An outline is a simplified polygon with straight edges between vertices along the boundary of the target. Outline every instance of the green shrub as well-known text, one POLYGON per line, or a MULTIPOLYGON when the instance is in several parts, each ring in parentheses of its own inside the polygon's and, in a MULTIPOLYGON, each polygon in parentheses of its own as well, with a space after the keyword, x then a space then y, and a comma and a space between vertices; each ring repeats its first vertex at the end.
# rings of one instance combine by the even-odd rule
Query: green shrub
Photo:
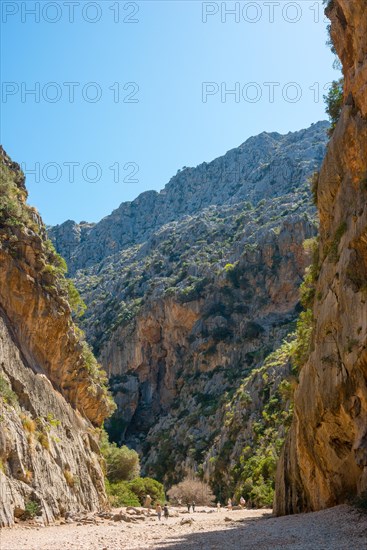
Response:
POLYGON ((329 116, 331 126, 329 130, 329 135, 332 135, 336 127, 338 121, 340 117, 343 105, 343 100, 344 94, 343 90, 344 86, 344 79, 342 78, 337 81, 333 81, 329 90, 328 94, 324 96, 324 100, 326 104, 326 111, 329 116))
POLYGON ((26 504, 25 507, 25 511, 23 515, 23 519, 32 519, 37 516, 41 515, 41 508, 38 502, 37 502, 33 500, 29 500, 26 504))
POLYGON ((18 403, 18 399, 17 395, 13 392, 9 383, 1 374, 0 377, 0 395, 4 401, 10 405, 14 406, 18 403))
POLYGON ((297 322, 296 338, 292 353, 292 361, 294 373, 298 374, 308 359, 311 348, 311 343, 314 323, 313 314, 311 309, 301 312, 301 313, 297 322))
POLYGON ((238 288, 240 287, 241 279, 241 271, 239 267, 239 263, 237 262, 234 264, 227 264, 224 269, 225 269, 225 272, 227 280, 232 284, 234 288, 238 288))
POLYGON ((106 491, 110 501, 111 505, 116 507, 125 506, 140 506, 140 502, 137 496, 129 489, 127 481, 122 481, 115 483, 111 483, 106 479, 106 491))
POLYGON ((151 478, 143 478, 139 477, 127 483, 128 488, 137 496, 143 506, 146 495, 148 494, 152 497, 153 504, 157 502, 164 503, 165 497, 164 488, 162 484, 155 480, 151 478))
POLYGON ((137 477, 140 472, 139 456, 137 452, 125 446, 118 447, 116 443, 109 443, 106 432, 102 432, 101 451, 106 461, 107 469, 107 478, 112 483, 116 483, 120 481, 128 481, 137 477))
POLYGON ((82 317, 86 311, 87 307, 80 295, 72 280, 70 279, 65 279, 66 290, 67 292, 69 304, 73 313, 78 317, 82 317))

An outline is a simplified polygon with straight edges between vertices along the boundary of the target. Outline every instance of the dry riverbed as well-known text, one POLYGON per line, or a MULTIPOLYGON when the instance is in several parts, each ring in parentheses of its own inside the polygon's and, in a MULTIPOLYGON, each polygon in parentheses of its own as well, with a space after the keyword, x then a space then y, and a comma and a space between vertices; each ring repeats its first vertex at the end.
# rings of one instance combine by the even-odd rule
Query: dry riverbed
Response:
MULTIPOLYGON (((12 529, 1 529, 0 534, 0 550, 168 550, 281 550, 285 549, 304 550, 367 550, 367 516, 347 506, 339 506, 322 512, 277 518, 271 517, 271 510, 212 511, 208 508, 200 508, 194 513, 188 514, 171 508, 172 518, 159 522, 155 515, 136 519, 143 514, 130 511, 132 522, 117 519, 119 511, 115 511, 114 519, 89 516, 63 525, 45 527, 37 525, 18 525, 12 529)), ((126 510, 121 510, 121 517, 127 518, 126 510)))

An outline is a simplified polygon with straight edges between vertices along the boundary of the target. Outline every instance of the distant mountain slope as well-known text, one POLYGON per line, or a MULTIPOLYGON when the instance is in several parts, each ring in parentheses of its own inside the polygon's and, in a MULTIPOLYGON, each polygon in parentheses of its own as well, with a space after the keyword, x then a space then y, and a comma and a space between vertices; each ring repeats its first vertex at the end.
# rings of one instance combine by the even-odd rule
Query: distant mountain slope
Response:
MULTIPOLYGON (((277 388, 290 369, 284 361, 275 369, 268 363, 271 374, 267 384, 263 375, 250 374, 262 368, 266 359, 294 329, 299 310, 299 288, 309 257, 302 244, 317 234, 316 212, 308 179, 321 164, 326 148, 328 123, 321 122, 306 130, 282 136, 278 134, 261 134, 211 163, 180 171, 160 193, 146 192, 133 202, 124 204, 95 226, 70 222, 52 229, 50 233, 59 251, 68 256, 73 268, 74 280, 89 308, 81 324, 107 372, 118 409, 107 428, 116 441, 126 442, 141 451, 144 470, 170 483, 181 478, 188 469, 203 471, 219 494, 231 493, 238 481, 229 473, 225 476, 225 460, 235 466, 245 446, 254 441, 251 426, 262 419, 262 412, 278 394, 277 388), (235 394, 243 386, 250 395, 251 407, 241 412, 242 402, 235 394), (224 425, 229 406, 236 410, 236 423, 229 429, 218 431, 224 425), (242 417, 244 434, 238 436, 242 417)), ((272 429, 282 431, 280 415, 272 429)))
POLYGON ((265 132, 249 139, 242 145, 209 163, 204 163, 195 168, 186 168, 178 172, 161 192, 151 191, 143 193, 134 201, 122 203, 113 213, 96 224, 77 224, 71 220, 50 229, 50 236, 60 254, 66 259, 71 273, 95 264, 127 247, 144 242, 155 230, 170 222, 179 220, 186 215, 193 215, 210 206, 230 206, 245 200, 256 205, 260 200, 278 197, 290 192, 293 187, 306 180, 320 165, 325 151, 327 122, 323 121, 313 125, 307 129, 285 135, 265 132))

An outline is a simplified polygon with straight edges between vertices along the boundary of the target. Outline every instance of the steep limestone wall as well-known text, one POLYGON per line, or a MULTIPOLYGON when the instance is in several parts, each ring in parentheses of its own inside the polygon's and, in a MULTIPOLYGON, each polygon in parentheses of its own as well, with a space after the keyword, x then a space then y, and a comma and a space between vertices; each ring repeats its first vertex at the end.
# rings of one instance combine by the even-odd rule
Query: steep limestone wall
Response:
POLYGON ((101 457, 98 445, 98 427, 111 411, 112 405, 96 361, 88 349, 81 332, 75 325, 71 317, 69 286, 63 274, 65 268, 62 259, 58 257, 47 240, 44 226, 37 212, 26 204, 27 193, 24 184, 24 175, 0 147, 0 423, 0 526, 10 526, 28 510, 38 511, 46 523, 68 512, 98 509, 107 506, 101 457))
POLYGON ((21 351, 14 340, 9 321, 1 314, 0 319, 0 376, 3 384, 7 383, 17 397, 9 403, 0 398, 0 526, 13 525, 14 518, 23 516, 28 503, 36 503, 39 507, 45 522, 50 522, 68 512, 99 509, 107 505, 101 466, 101 458, 93 429, 87 421, 67 403, 60 393, 54 390, 48 378, 42 374, 35 374, 25 361, 21 351))
POLYGON ((295 397, 295 418, 278 468, 276 502, 277 515, 322 509, 344 502, 350 497, 367 490, 367 268, 367 3, 363 0, 332 0, 328 5, 327 14, 331 21, 332 38, 342 63, 345 78, 344 105, 340 120, 332 137, 320 175, 318 190, 318 206, 320 218, 320 272, 314 306, 314 331, 311 352, 307 364, 303 367, 295 397))

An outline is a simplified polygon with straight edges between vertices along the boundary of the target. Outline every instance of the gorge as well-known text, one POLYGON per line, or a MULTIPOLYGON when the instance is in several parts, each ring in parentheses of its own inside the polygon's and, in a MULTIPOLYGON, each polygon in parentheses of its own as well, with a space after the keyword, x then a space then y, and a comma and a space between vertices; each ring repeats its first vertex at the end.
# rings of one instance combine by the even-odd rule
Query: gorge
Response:
POLYGON ((24 176, 19 166, 0 148, 0 527, 9 526, 39 512, 46 524, 74 512, 98 512, 110 507, 105 484, 106 465, 101 450, 104 425, 112 441, 138 451, 143 474, 163 482, 166 490, 190 474, 208 482, 220 502, 244 495, 250 507, 273 506, 276 516, 318 511, 367 495, 367 352, 367 4, 365 0, 329 0, 326 7, 332 42, 343 66, 344 86, 341 114, 335 128, 323 120, 305 129, 285 134, 262 132, 215 160, 179 170, 161 191, 146 191, 130 202, 125 202, 98 223, 72 221, 46 228, 36 209, 28 205, 24 176))
POLYGON ((282 361, 266 360, 294 330, 299 312, 299 289, 305 268, 310 262, 317 223, 309 179, 320 167, 326 148, 328 123, 320 122, 305 130, 285 135, 264 133, 248 140, 238 148, 211 162, 179 171, 160 193, 148 191, 131 203, 125 203, 96 225, 69 221, 48 231, 57 250, 66 258, 75 282, 88 308, 80 323, 107 373, 118 410, 106 425, 113 439, 137 449, 141 455, 143 472, 170 485, 181 480, 187 472, 194 471, 205 477, 223 499, 248 487, 244 495, 255 504, 271 504, 274 467, 285 432, 284 421, 289 418, 290 399, 287 378, 292 376, 289 358, 282 347, 282 361), (265 484, 245 476, 243 463, 260 454, 261 440, 263 447, 265 484), (270 407, 269 426, 263 419, 265 407, 270 407), (271 430, 272 438, 264 435, 266 429, 271 430))

